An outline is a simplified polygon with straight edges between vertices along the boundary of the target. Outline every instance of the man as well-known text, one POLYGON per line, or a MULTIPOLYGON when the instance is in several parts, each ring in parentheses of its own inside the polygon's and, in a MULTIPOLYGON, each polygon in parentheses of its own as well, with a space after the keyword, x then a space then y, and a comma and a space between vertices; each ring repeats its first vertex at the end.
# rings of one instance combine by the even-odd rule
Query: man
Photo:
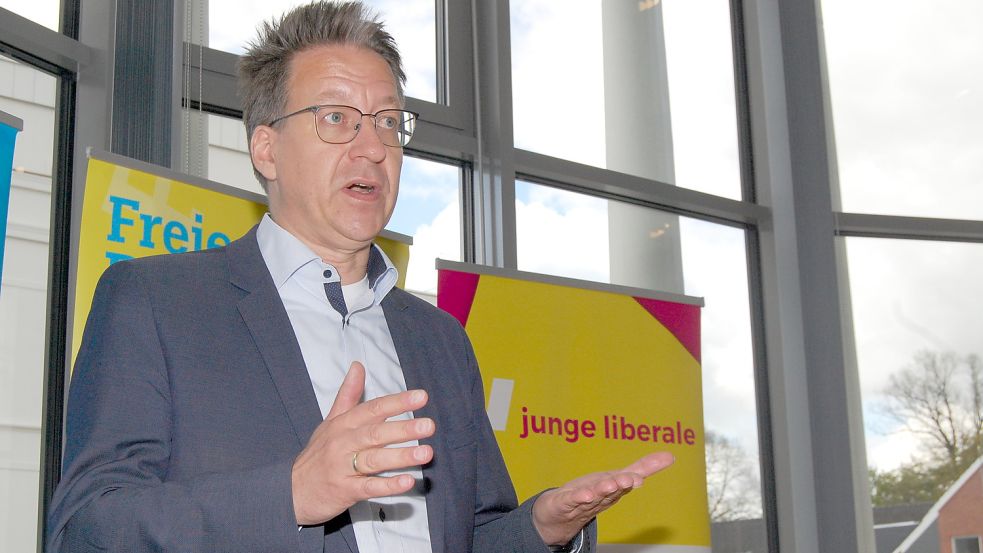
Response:
POLYGON ((270 215, 241 239, 221 249, 118 263, 106 271, 97 290, 71 385, 64 475, 53 500, 48 543, 51 551, 293 551, 424 552, 592 550, 594 516, 672 460, 668 454, 649 455, 625 470, 589 475, 518 504, 484 411, 481 381, 469 342, 456 320, 393 286, 396 270, 372 241, 388 221, 396 201, 403 147, 412 135, 414 115, 403 110, 403 72, 391 37, 356 4, 317 3, 298 8, 265 28, 239 67, 253 168, 269 194, 270 215))

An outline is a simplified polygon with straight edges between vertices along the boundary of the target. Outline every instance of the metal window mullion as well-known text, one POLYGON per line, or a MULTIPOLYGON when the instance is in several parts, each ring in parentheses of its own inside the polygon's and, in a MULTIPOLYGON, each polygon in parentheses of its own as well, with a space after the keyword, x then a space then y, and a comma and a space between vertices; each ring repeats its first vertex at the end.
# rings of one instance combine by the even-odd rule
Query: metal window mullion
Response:
POLYGON ((899 239, 930 240, 960 242, 983 242, 983 221, 885 215, 850 213, 835 213, 837 236, 850 237, 865 237, 899 239))
POLYGON ((758 227, 745 231, 745 241, 747 265, 747 277, 754 372, 754 381, 759 461, 760 488, 767 553, 777 553, 781 550, 779 536, 778 487, 775 454, 775 441, 772 434, 773 428, 772 397, 770 372, 771 368, 766 341, 767 328, 764 303, 764 284, 762 262, 762 243, 758 227))
POLYGON ((52 199, 50 226, 48 278, 48 297, 46 311, 45 351, 42 405, 42 415, 38 517, 38 552, 42 552, 47 528, 47 514, 51 499, 61 475, 68 358, 67 353, 70 346, 68 331, 69 319, 71 251, 71 217, 73 205, 73 175, 75 135, 76 80, 62 78, 59 82, 59 91, 56 105, 57 125, 54 148, 52 199))
POLYGON ((515 173, 521 178, 555 187, 571 189, 611 199, 639 204, 689 216, 737 226, 756 226, 769 223, 771 215, 767 207, 740 201, 622 173, 523 150, 515 149, 515 173))
POLYGON ((513 269, 517 268, 515 192, 515 155, 513 135, 512 87, 509 5, 507 1, 495 2, 472 0, 472 16, 474 64, 477 152, 475 160, 476 261, 482 264, 513 269))
MULTIPOLYGON (((58 82, 58 94, 55 108, 57 127, 55 137, 52 173, 52 199, 49 238, 48 297, 46 309, 46 319, 41 428, 40 467, 38 498, 37 551, 43 553, 47 526, 47 514, 53 494, 61 475, 64 432, 64 412, 67 386, 68 318, 71 290, 71 229, 72 211, 77 81, 75 72, 63 76, 58 82)), ((63 34, 88 54, 89 50, 77 42, 80 8, 78 0, 63 0, 60 26, 63 34)))
MULTIPOLYGON (((758 224, 744 233, 753 360, 760 485, 766 549, 770 553, 779 553, 779 536, 774 441, 772 436, 773 422, 769 373, 771 369, 767 353, 764 308, 764 291, 762 273, 761 241, 758 224)), ((745 0, 730 0, 732 48, 737 124, 737 137, 742 199, 756 206, 757 198, 751 111, 752 107, 748 71, 748 48, 746 39, 745 0)))
POLYGON ((472 51, 474 27, 471 2, 458 0, 436 0, 443 16, 437 20, 438 25, 443 25, 442 32, 438 31, 438 47, 441 58, 437 66, 442 75, 438 75, 438 87, 444 81, 444 86, 438 93, 438 103, 441 110, 438 122, 457 129, 470 136, 475 135, 475 71, 472 51))
POLYGON ((93 60, 91 50, 73 38, 47 28, 33 21, 6 9, 0 7, 0 42, 17 58, 19 53, 30 57, 25 60, 51 73, 67 73, 73 75, 78 73, 80 67, 87 65, 93 60))

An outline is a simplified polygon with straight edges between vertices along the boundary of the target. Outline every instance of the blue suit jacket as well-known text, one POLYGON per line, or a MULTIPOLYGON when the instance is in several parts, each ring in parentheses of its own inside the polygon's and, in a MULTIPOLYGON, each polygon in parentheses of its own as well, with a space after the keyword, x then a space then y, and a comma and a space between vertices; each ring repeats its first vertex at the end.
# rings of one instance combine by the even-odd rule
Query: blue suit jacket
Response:
MULTIPOLYGON (((49 521, 48 551, 170 551, 191 552, 358 551, 347 513, 321 526, 297 529, 292 508, 290 466, 322 419, 293 329, 259 250, 254 230, 225 248, 187 254, 154 257, 114 264, 105 272, 97 288, 70 388, 63 477, 54 495, 49 521)), ((486 415, 481 381, 471 346, 460 324, 447 314, 401 290, 394 288, 382 304, 408 387, 428 390, 431 400, 417 415, 435 419, 436 435, 422 442, 432 445, 435 459, 422 470, 429 487, 426 500, 434 553, 546 550, 530 521, 531 500, 519 506, 486 415)))

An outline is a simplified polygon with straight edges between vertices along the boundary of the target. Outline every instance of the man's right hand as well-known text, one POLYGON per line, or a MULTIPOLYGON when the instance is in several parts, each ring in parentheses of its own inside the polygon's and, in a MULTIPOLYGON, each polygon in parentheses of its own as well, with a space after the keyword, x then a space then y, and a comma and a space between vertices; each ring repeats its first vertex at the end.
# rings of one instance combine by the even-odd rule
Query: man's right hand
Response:
POLYGON ((365 380, 365 370, 361 363, 354 362, 347 373, 329 413, 313 434, 308 444, 295 460, 292 469, 292 492, 295 515, 299 525, 320 524, 342 513, 355 503, 370 498, 401 494, 413 488, 415 479, 409 474, 381 477, 374 474, 421 465, 429 462, 433 455, 432 447, 424 445, 393 448, 388 446, 432 436, 435 429, 434 422, 428 418, 392 421, 386 419, 423 407, 428 399, 425 390, 414 390, 383 396, 360 404, 365 380), (352 459, 357 454, 357 473, 352 459))

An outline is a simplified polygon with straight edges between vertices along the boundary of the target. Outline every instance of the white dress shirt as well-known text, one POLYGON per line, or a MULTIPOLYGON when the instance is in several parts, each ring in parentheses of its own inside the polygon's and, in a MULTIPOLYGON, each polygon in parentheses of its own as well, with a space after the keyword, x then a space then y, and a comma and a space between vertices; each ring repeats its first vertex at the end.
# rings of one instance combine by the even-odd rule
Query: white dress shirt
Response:
MULTIPOLYGON (((360 361, 367 369, 363 401, 406 390, 405 381, 381 305, 382 301, 398 280, 397 270, 378 246, 372 245, 366 278, 359 282, 341 287, 338 270, 323 261, 306 245, 274 222, 267 213, 257 229, 257 238, 261 252, 282 300, 300 347, 323 418, 329 412, 344 377, 353 361, 360 361), (329 292, 335 295, 335 305, 329 299, 329 292)), ((407 494, 359 502, 349 509, 359 550, 363 553, 432 553, 426 505, 422 489, 422 471, 417 467, 400 472, 409 473, 416 479, 418 486, 407 494)), ((412 417, 411 412, 389 420, 404 420, 412 417)), ((415 441, 397 445, 417 445, 415 441)))

